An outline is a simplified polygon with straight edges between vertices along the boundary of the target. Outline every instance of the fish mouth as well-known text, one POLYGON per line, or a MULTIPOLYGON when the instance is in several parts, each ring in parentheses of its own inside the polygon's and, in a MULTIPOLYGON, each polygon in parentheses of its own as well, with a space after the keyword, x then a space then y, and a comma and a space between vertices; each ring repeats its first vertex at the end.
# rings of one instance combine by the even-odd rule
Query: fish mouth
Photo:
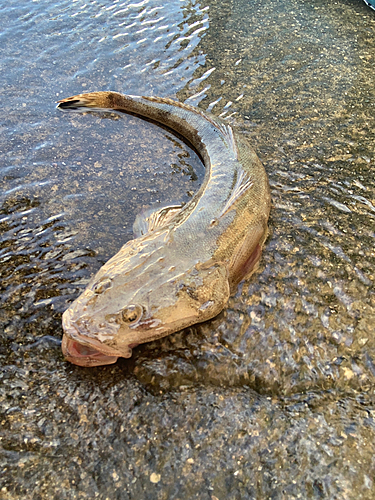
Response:
POLYGON ((86 367, 101 366, 115 363, 120 356, 116 354, 112 355, 101 351, 90 345, 84 344, 67 336, 65 333, 62 340, 62 348, 63 354, 67 361, 79 366, 86 367))
POLYGON ((64 334, 62 340, 62 352, 67 361, 82 367, 89 367, 106 365, 115 363, 119 357, 124 356, 114 349, 92 338, 88 339, 82 335, 72 320, 73 314, 72 310, 69 309, 64 312, 62 319, 64 334))

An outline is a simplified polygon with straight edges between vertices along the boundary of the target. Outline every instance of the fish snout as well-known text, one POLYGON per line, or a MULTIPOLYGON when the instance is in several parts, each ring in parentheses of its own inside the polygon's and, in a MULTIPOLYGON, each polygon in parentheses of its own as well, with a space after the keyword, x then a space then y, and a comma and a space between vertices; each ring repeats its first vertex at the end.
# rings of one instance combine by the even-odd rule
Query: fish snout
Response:
POLYGON ((75 312, 70 308, 64 312, 62 320, 64 333, 62 343, 62 350, 65 358, 72 363, 81 366, 100 366, 115 363, 119 356, 129 357, 131 352, 118 353, 116 349, 107 345, 107 342, 111 340, 116 333, 119 326, 107 321, 97 322, 90 318, 84 317, 75 317, 75 312))
POLYGON ((115 315, 107 315, 101 318, 90 317, 85 315, 83 316, 75 313, 75 311, 70 308, 64 312, 62 319, 63 329, 66 334, 72 338, 96 338, 102 342, 105 340, 113 338, 117 333, 120 326, 115 315))

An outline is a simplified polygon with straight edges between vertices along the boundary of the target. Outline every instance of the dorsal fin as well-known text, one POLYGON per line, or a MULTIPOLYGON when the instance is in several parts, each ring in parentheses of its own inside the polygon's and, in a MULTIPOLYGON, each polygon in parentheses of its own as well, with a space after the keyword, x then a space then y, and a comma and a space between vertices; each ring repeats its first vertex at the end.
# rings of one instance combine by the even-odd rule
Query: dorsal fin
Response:
POLYGON ((220 131, 224 137, 226 143, 228 147, 234 154, 236 159, 238 159, 238 151, 233 131, 232 127, 228 124, 221 123, 217 123, 216 126, 220 131))
POLYGON ((237 173, 237 177, 235 185, 231 194, 225 205, 218 218, 220 218, 233 208, 234 204, 245 194, 247 190, 253 186, 253 182, 251 178, 244 170, 240 169, 237 173))
POLYGON ((133 232, 136 238, 144 235, 168 224, 172 219, 175 215, 181 211, 182 205, 171 205, 170 204, 160 207, 160 206, 156 209, 153 207, 143 210, 136 218, 133 227, 133 232))

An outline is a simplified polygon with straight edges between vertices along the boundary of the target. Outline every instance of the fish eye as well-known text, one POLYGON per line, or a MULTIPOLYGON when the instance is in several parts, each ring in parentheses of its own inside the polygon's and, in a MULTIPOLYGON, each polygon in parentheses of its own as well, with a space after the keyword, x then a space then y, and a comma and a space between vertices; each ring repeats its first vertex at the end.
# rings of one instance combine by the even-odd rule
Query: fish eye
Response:
POLYGON ((103 278, 93 286, 93 291, 98 294, 100 294, 107 290, 111 285, 111 280, 108 278, 103 278))
POLYGON ((132 324, 136 323, 142 316, 143 314, 143 308, 139 305, 129 305, 122 310, 122 318, 125 323, 132 324))

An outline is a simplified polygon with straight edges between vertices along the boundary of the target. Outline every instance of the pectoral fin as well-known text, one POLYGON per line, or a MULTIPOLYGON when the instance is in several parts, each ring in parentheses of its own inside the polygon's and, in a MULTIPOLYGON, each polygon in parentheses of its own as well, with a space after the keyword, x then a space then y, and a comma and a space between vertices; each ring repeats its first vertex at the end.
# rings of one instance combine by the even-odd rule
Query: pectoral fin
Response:
POLYGON ((136 238, 144 235, 148 233, 156 230, 168 224, 182 209, 182 205, 168 205, 160 207, 160 205, 156 211, 154 206, 144 210, 139 214, 137 216, 133 226, 133 231, 136 238))
POLYGON ((262 253, 263 245, 268 233, 267 229, 260 226, 257 228, 253 228, 248 235, 234 253, 230 262, 229 270, 231 293, 235 291, 238 284, 241 280, 249 278, 256 270, 262 253))

